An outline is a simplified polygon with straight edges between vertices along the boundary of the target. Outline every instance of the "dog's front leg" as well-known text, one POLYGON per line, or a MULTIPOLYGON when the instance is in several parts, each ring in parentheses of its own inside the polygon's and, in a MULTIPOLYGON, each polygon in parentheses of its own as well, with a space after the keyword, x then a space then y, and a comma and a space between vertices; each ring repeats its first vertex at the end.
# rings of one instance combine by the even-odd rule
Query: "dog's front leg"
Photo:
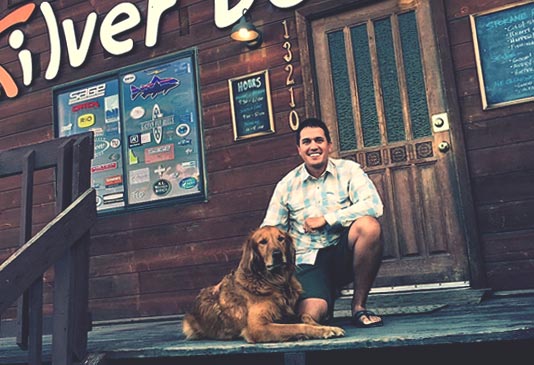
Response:
POLYGON ((266 317, 260 313, 255 313, 251 310, 249 313, 247 326, 243 330, 241 334, 244 339, 249 343, 266 342, 279 342, 292 340, 339 337, 344 335, 344 331, 341 327, 325 326, 314 324, 305 323, 287 324, 273 323, 271 319, 266 317))

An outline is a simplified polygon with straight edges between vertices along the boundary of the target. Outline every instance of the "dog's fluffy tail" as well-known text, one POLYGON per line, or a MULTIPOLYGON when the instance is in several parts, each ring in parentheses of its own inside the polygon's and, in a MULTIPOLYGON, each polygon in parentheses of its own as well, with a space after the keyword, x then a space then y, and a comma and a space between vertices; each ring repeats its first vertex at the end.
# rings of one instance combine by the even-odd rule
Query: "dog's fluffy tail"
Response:
POLYGON ((187 340, 193 340, 202 338, 202 331, 200 326, 198 322, 194 316, 190 314, 186 314, 182 322, 182 331, 185 336, 187 340))

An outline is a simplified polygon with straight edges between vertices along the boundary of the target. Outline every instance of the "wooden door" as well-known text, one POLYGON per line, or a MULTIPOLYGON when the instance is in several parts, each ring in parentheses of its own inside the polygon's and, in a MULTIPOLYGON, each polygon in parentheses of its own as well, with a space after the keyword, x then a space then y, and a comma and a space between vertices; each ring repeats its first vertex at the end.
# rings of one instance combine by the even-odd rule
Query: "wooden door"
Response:
POLYGON ((457 204, 457 183, 451 143, 446 100, 442 85, 439 60, 433 29, 431 12, 427 1, 385 1, 312 21, 313 49, 321 115, 333 132, 333 141, 338 156, 355 160, 361 164, 378 187, 385 206, 382 222, 385 244, 384 259, 374 287, 406 286, 434 283, 466 283, 468 279, 466 241, 460 221, 460 208, 457 204))

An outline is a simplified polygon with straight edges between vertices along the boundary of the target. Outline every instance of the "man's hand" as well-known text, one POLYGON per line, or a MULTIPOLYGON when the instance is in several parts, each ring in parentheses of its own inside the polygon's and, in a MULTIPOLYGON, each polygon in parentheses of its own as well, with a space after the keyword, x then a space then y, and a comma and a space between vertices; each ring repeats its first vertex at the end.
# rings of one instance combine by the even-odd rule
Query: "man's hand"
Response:
POLYGON ((309 232, 313 232, 318 230, 324 227, 327 223, 324 217, 322 216, 320 217, 310 217, 305 219, 304 224, 304 231, 308 233, 309 232))

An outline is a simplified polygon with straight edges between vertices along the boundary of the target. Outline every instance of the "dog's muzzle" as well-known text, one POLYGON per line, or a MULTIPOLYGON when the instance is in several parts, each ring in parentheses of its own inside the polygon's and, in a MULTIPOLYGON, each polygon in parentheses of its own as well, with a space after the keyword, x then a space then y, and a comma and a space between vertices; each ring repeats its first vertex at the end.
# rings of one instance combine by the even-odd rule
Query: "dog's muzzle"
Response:
POLYGON ((284 259, 284 255, 282 251, 277 249, 272 252, 272 264, 267 266, 268 271, 272 271, 284 265, 285 264, 284 259))

